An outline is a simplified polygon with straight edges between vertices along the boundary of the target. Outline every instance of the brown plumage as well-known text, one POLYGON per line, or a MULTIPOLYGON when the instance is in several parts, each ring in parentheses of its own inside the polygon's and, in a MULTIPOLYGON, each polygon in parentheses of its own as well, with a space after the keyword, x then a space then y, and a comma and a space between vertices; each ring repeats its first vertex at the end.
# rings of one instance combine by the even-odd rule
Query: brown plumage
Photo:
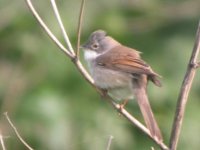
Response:
POLYGON ((93 77, 96 85, 101 88, 108 90, 114 98, 123 100, 132 98, 131 95, 135 97, 139 106, 145 121, 147 127, 150 131, 151 136, 156 137, 160 140, 162 140, 162 136, 159 128, 155 118, 152 111, 148 98, 146 90, 147 85, 149 80, 153 82, 156 86, 161 86, 159 79, 160 76, 154 72, 151 68, 146 62, 142 60, 140 56, 140 52, 131 48, 122 45, 118 42, 109 36, 106 36, 105 32, 101 30, 92 33, 88 41, 83 47, 85 51, 85 59, 88 61, 92 77, 93 77))

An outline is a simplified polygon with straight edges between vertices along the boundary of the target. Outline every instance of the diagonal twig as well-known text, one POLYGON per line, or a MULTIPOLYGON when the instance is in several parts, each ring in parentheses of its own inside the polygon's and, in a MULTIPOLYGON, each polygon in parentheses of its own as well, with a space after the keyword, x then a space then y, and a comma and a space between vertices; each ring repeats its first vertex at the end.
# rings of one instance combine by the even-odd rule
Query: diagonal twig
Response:
MULTIPOLYGON (((168 148, 162 141, 158 141, 157 138, 152 137, 150 134, 149 130, 141 123, 135 118, 127 111, 123 108, 123 109, 117 104, 114 102, 112 98, 107 95, 102 94, 103 92, 94 85, 94 81, 88 73, 82 64, 77 56, 76 57, 77 51, 75 55, 72 55, 57 39, 51 32, 49 29, 43 21, 33 6, 31 2, 31 0, 26 0, 29 7, 35 17, 40 24, 47 33, 49 36, 57 45, 72 61, 75 65, 76 67, 82 75, 97 91, 97 92, 103 96, 105 96, 106 100, 108 100, 116 110, 120 113, 126 118, 134 125, 137 127, 152 140, 163 150, 168 150, 168 148)), ((81 23, 83 11, 84 4, 84 0, 82 2, 81 8, 82 6, 82 10, 80 13, 81 16, 79 16, 79 30, 78 28, 79 34, 80 34, 81 23)), ((81 35, 78 35, 79 37, 78 37, 80 41, 80 36, 81 35)), ((59 16, 59 14, 55 16, 59 16)), ((57 13, 59 13, 58 10, 57 13)))
POLYGON ((119 111, 121 115, 122 115, 132 123, 139 129, 144 133, 152 140, 163 150, 168 150, 169 148, 161 141, 156 138, 152 137, 150 133, 149 129, 148 129, 141 123, 135 118, 125 109, 121 109, 120 105, 117 104, 112 101, 111 101, 114 108, 119 111))
POLYGON ((82 0, 80 11, 79 18, 78 26, 77 35, 77 46, 76 55, 79 60, 80 43, 81 33, 81 31, 82 26, 83 14, 84 10, 85 0, 82 0))
POLYGON ((80 61, 74 58, 76 58, 76 56, 70 53, 68 49, 66 49, 54 35, 47 26, 41 18, 40 16, 34 7, 31 1, 32 0, 26 0, 27 4, 33 15, 36 19, 46 32, 52 41, 58 46, 60 50, 66 54, 69 58, 74 61, 74 62, 77 68, 83 76, 89 83, 93 84, 94 82, 90 75, 89 74, 85 69, 80 61), (75 60, 76 60, 75 62, 74 59, 75 60))
POLYGON ((6 111, 4 114, 7 120, 13 129, 15 133, 24 146, 25 146, 30 150, 35 150, 33 148, 28 145, 25 141, 24 139, 23 141, 23 139, 20 135, 17 129, 12 122, 9 117, 6 111))
POLYGON ((41 26, 46 32, 48 35, 53 41, 65 54, 71 58, 75 57, 73 56, 75 55, 71 54, 69 50, 64 47, 61 43, 55 36, 47 26, 41 18, 37 12, 32 4, 31 0, 26 0, 27 3, 29 8, 34 16, 37 20, 41 26))
POLYGON ((72 47, 71 43, 69 39, 66 31, 63 24, 58 10, 57 7, 55 0, 51 0, 52 8, 53 6, 54 13, 56 16, 56 18, 58 22, 62 32, 65 42, 66 42, 70 52, 74 55, 74 51, 72 47))
POLYGON ((170 142, 170 150, 176 150, 179 138, 183 120, 185 109, 188 99, 188 97, 192 84, 196 71, 197 66, 196 68, 195 66, 200 63, 197 60, 200 49, 200 21, 197 29, 196 38, 194 46, 190 60, 188 66, 184 79, 182 85, 179 95, 177 103, 175 116, 171 133, 170 142))
POLYGON ((110 135, 108 140, 108 144, 107 145, 106 150, 110 150, 111 144, 114 137, 111 135, 110 135))
POLYGON ((2 134, 0 132, 0 141, 2 148, 2 150, 6 150, 5 144, 4 143, 2 134))

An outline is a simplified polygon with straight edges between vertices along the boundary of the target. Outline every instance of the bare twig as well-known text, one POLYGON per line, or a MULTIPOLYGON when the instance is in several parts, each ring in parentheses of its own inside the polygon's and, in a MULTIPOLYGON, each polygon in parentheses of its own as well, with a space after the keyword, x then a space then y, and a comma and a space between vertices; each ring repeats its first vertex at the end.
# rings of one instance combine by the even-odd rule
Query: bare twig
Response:
POLYGON ((9 123, 13 129, 15 133, 24 146, 25 146, 30 150, 35 150, 29 146, 23 139, 20 135, 17 129, 11 121, 6 111, 4 114, 9 123))
MULTIPOLYGON (((68 49, 65 48, 54 35, 47 26, 41 18, 37 11, 35 9, 33 5, 32 4, 31 0, 26 0, 27 3, 29 8, 31 11, 34 17, 36 18, 40 25, 41 25, 48 35, 57 46, 58 46, 60 50, 66 54, 70 59, 75 60, 75 55, 71 54, 68 49)), ((78 70, 80 71, 84 78, 92 84, 95 82, 93 80, 89 74, 85 69, 79 60, 75 61, 74 60, 75 66, 76 64, 78 70)))
POLYGON ((4 143, 2 134, 0 132, 0 141, 2 148, 2 150, 6 150, 5 144, 4 143))
POLYGON ((155 150, 154 147, 151 147, 151 150, 155 150))
POLYGON ((32 13, 37 20, 41 26, 46 32, 48 35, 53 41, 60 49, 61 50, 68 56, 71 58, 75 57, 73 56, 75 55, 71 54, 69 50, 64 47, 61 43, 55 36, 47 26, 41 18, 37 12, 32 4, 31 0, 26 0, 27 3, 29 7, 32 12, 32 13))
MULTIPOLYGON (((33 6, 30 0, 26 0, 29 7, 33 14, 37 20, 47 33, 49 36, 58 46, 73 62, 79 71, 86 80, 102 95, 112 104, 112 106, 126 118, 134 125, 140 129, 143 133, 147 135, 158 145, 159 145, 162 150, 168 150, 168 147, 161 141, 160 141, 156 138, 151 136, 149 130, 141 123, 129 113, 124 109, 121 108, 118 104, 114 103, 113 99, 106 94, 105 96, 104 93, 94 85, 94 81, 83 66, 79 59, 76 55, 72 55, 57 39, 51 32, 44 22, 43 21, 33 6)), ((80 40, 81 26, 84 3, 85 0, 83 0, 82 3, 81 7, 82 9, 80 13, 79 19, 78 36, 79 40, 80 40)), ((76 52, 77 56, 79 52, 76 52)), ((60 16, 59 14, 55 16, 60 16)), ((79 47, 79 45, 77 49, 78 51, 79 47)), ((80 42, 76 43, 78 44, 79 43, 80 45, 80 42)), ((58 12, 59 11, 55 12, 58 13, 58 12)), ((67 34, 66 35, 67 37, 67 34)))
POLYGON ((68 47, 70 52, 74 55, 74 51, 72 47, 71 43, 69 39, 66 31, 64 27, 59 13, 57 7, 55 0, 51 0, 51 3, 56 17, 60 27, 63 34, 64 39, 68 47))
POLYGON ((120 105, 115 103, 114 102, 110 100, 110 101, 115 109, 119 111, 118 112, 131 122, 133 124, 144 133, 152 140, 163 150, 168 150, 169 148, 161 141, 156 138, 151 136, 150 131, 141 123, 135 118, 127 111, 125 109, 121 109, 120 105))
POLYGON ((86 70, 80 61, 80 60, 77 59, 75 63, 75 64, 77 68, 83 76, 92 86, 96 88, 96 86, 94 84, 94 80, 93 79, 86 70))
POLYGON ((114 137, 111 135, 110 135, 108 140, 108 144, 107 145, 106 150, 110 150, 111 144, 114 137))
POLYGON ((82 0, 80 11, 79 20, 78 24, 77 37, 77 45, 76 56, 79 58, 80 45, 81 31, 83 16, 85 1, 86 0, 82 0))
POLYGON ((177 103, 176 111, 173 125, 170 140, 170 150, 176 150, 179 138, 183 120, 185 109, 188 99, 188 97, 191 87, 196 71, 195 63, 196 64, 200 63, 197 60, 200 48, 200 21, 199 24, 197 31, 196 38, 194 46, 190 60, 188 66, 187 71, 184 78, 181 89, 179 95, 177 103))

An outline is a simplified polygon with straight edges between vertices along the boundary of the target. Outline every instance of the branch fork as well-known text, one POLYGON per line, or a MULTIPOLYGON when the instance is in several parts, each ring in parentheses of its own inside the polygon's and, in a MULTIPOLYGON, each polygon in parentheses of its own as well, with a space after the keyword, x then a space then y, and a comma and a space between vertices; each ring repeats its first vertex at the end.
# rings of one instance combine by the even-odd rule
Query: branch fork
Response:
POLYGON ((200 62, 196 62, 198 63, 192 63, 190 64, 192 68, 197 69, 200 67, 200 62))
POLYGON ((95 88, 98 93, 111 103, 112 106, 123 116, 130 122, 138 128, 152 140, 163 150, 176 150, 177 145, 181 128, 182 122, 184 116, 184 112, 187 100, 188 94, 190 90, 195 73, 195 69, 199 68, 200 66, 200 62, 197 62, 197 57, 199 52, 200 46, 200 24, 198 27, 197 36, 192 54, 184 80, 182 86, 179 96, 177 106, 176 112, 172 129, 169 147, 164 144, 163 141, 159 141, 156 137, 152 137, 150 134, 149 130, 141 123, 135 118, 125 109, 120 107, 120 105, 114 102, 110 96, 96 87, 93 80, 80 61, 79 56, 80 42, 81 30, 83 14, 84 8, 85 0, 82 0, 80 11, 78 27, 77 34, 77 44, 76 51, 72 48, 71 43, 64 27, 58 10, 56 5, 55 0, 51 0, 51 3, 56 17, 59 25, 60 27, 67 46, 69 48, 67 48, 63 45, 61 43, 55 36, 41 18, 40 16, 32 4, 31 0, 26 0, 27 3, 30 10, 41 26, 46 32, 48 35, 58 47, 61 51, 65 53, 68 58, 70 58, 83 77, 95 88))

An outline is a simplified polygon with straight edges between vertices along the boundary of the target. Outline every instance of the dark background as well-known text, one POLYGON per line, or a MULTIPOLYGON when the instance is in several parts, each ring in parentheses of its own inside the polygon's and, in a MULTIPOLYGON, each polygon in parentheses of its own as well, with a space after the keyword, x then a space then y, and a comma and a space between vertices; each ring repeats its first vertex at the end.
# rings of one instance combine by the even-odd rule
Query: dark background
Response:
MULTIPOLYGON (((19 150, 26 149, 20 142, 2 113, 7 112, 22 136, 31 146, 37 150, 105 150, 110 134, 114 137, 111 148, 111 150, 145 150, 150 149, 151 146, 155 146, 153 142, 121 116, 105 101, 100 98, 93 88, 84 80, 68 58, 60 51, 41 28, 29 10, 24 0, 0 0, 0 7, 0 115, 1 119, 0 125, 5 144, 8 150, 19 150)), ((200 17, 200 0, 170 0, 166 1, 158 0, 134 0, 130 1, 126 0, 100 0, 102 1, 87 0, 86 2, 81 43, 83 43, 94 30, 101 29, 105 30, 116 39, 125 45, 132 47, 143 52, 142 58, 149 63, 155 71, 161 75, 163 87, 159 89, 150 83, 148 87, 148 92, 153 110, 163 133, 166 143, 168 143, 178 95, 194 43, 195 35, 200 17)), ((200 148, 200 119, 199 115, 200 99, 199 73, 197 73, 191 90, 181 133, 179 145, 179 150, 196 150, 200 148)), ((73 46, 75 47, 77 38, 76 34, 79 11, 81 1, 76 0, 58 1, 58 7, 73 46)), ((64 41, 54 15, 49 1, 34 1, 35 6, 51 29, 61 41, 64 41)), ((143 121, 137 105, 134 101, 130 101, 127 108, 133 115, 143 121)))

